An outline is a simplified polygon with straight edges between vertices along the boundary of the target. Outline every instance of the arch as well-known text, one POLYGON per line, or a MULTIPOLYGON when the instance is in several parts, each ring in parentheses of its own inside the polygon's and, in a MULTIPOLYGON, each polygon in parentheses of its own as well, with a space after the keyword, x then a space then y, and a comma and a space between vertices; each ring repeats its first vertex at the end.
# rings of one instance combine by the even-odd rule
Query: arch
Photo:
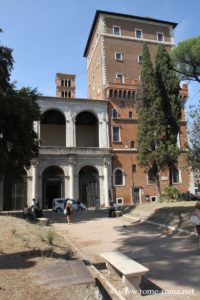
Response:
POLYGON ((132 98, 131 97, 131 91, 128 91, 127 96, 128 99, 132 98))
POLYGON ((98 120, 95 114, 89 111, 83 111, 78 114, 77 114, 75 123, 76 125, 76 146, 79 147, 99 147, 99 135, 98 120))
POLYGON ((116 90, 114 90, 114 98, 117 98, 118 94, 118 91, 116 90))
POLYGON ((52 206, 52 202, 54 198, 59 198, 64 197, 64 172, 62 168, 58 166, 52 165, 53 166, 49 166, 43 170, 42 177, 42 202, 43 200, 42 206, 46 208, 51 208, 52 206))
POLYGON ((121 168, 116 168, 115 170, 114 168, 113 175, 113 184, 116 186, 124 186, 125 184, 125 177, 124 170, 121 168))
POLYGON ((113 108, 112 111, 112 119, 117 119, 118 117, 118 112, 116 108, 113 108))
POLYGON ((61 111, 54 109, 49 109, 42 114, 40 124, 41 124, 40 129, 41 146, 65 146, 66 144, 66 121, 65 117, 61 111))
POLYGON ((99 174, 98 169, 94 167, 89 165, 86 165, 79 170, 79 176, 78 174, 79 182, 79 197, 81 201, 82 202, 88 207, 95 207, 100 205, 99 188, 99 174))

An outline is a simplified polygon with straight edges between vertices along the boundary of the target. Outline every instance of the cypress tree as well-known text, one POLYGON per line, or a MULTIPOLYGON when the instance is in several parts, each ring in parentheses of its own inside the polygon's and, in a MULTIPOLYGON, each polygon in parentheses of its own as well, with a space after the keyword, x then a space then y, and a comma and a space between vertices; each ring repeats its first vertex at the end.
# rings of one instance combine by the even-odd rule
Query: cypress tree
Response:
POLYGON ((177 137, 180 130, 181 108, 181 104, 179 96, 180 87, 180 83, 178 78, 176 74, 173 70, 174 66, 173 65, 170 57, 163 45, 160 45, 157 52, 155 64, 155 72, 156 76, 157 84, 161 98, 161 108, 164 115, 165 134, 163 136, 164 149, 163 154, 163 166, 166 165, 169 169, 170 186, 172 183, 172 171, 176 164, 180 151, 177 146, 177 137))
POLYGON ((159 173, 163 166, 163 152, 165 148, 163 141, 163 136, 165 132, 164 114, 162 108, 162 101, 157 84, 156 78, 153 66, 148 48, 146 44, 144 44, 143 51, 143 65, 141 75, 141 83, 140 88, 138 94, 138 131, 137 135, 138 149, 138 158, 140 165, 153 172, 155 177, 155 181, 157 189, 157 195, 160 196, 160 188, 159 173))

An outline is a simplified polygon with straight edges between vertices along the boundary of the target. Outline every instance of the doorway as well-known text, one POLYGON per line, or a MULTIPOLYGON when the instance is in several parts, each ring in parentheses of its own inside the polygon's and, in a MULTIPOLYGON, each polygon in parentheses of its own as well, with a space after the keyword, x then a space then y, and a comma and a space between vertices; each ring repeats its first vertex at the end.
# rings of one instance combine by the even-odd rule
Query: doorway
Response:
POLYGON ((48 167, 43 173, 42 188, 43 186, 43 198, 42 196, 43 201, 42 206, 46 208, 52 208, 52 203, 54 198, 60 198, 64 197, 64 173, 62 169, 58 167, 54 166, 50 167, 48 167))
POLYGON ((99 177, 98 170, 95 168, 91 166, 85 166, 80 170, 79 175, 79 195, 81 202, 85 204, 88 208, 95 208, 100 207, 100 203, 99 186, 99 177))

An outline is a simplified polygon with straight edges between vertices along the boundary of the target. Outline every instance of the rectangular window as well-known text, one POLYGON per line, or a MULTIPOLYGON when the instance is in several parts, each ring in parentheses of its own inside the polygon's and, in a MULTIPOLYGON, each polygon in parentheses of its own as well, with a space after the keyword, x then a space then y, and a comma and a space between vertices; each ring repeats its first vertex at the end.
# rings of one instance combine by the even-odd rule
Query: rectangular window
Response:
POLYGON ((153 170, 151 168, 148 172, 147 177, 148 175, 148 184, 155 184, 155 174, 153 170))
POLYGON ((119 205, 124 205, 124 201, 123 198, 116 198, 116 204, 119 205))
POLYGON ((118 26, 113 26, 113 34, 116 35, 121 35, 121 28, 118 26))
POLYGON ((120 61, 122 61, 123 57, 122 53, 120 52, 115 52, 115 60, 120 61))
POLYGON ((129 118, 132 119, 132 111, 129 111, 129 118))
POLYGON ((164 34, 160 32, 157 32, 157 41, 162 42, 164 42, 164 34))
POLYGON ((141 64, 142 64, 143 57, 144 56, 140 55, 138 57, 138 63, 141 64))
POLYGON ((174 168, 172 172, 172 183, 175 184, 181 183, 180 172, 180 170, 176 168, 174 168))
POLYGON ((135 32, 135 37, 138 39, 142 39, 142 30, 140 29, 136 29, 135 32))
POLYGON ((117 126, 113 127, 112 128, 112 134, 113 142, 120 142, 120 127, 115 127, 117 126))
POLYGON ((130 148, 133 149, 134 149, 134 141, 131 141, 130 144, 130 148))
POLYGON ((157 200, 157 196, 150 196, 150 201, 152 202, 156 202, 157 200))
POLYGON ((124 74, 118 73, 116 73, 116 79, 117 79, 119 83, 124 83, 124 74))

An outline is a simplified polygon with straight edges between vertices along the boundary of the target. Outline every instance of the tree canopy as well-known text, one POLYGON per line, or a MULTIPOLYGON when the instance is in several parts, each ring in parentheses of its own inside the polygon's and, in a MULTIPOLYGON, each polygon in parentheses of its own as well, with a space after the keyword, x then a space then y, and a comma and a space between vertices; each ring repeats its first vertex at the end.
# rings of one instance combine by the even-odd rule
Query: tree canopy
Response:
POLYGON ((182 42, 181 42, 173 49, 172 53, 172 57, 175 63, 175 70, 179 73, 182 80, 189 80, 196 81, 200 83, 200 36, 192 38, 191 38, 182 42))
POLYGON ((180 82, 177 75, 173 70, 173 66, 171 58, 166 50, 163 45, 159 45, 156 57, 155 70, 158 87, 161 98, 162 104, 162 110, 164 115, 164 121, 163 119, 165 130, 164 128, 163 141, 165 146, 165 150, 163 152, 162 164, 168 166, 170 173, 169 171, 170 185, 172 182, 172 169, 176 166, 178 157, 180 154, 180 150, 177 146, 177 140, 178 134, 180 130, 181 108, 181 103, 179 95, 180 87, 180 82))
POLYGON ((34 122, 40 118, 40 111, 36 101, 38 94, 37 89, 23 88, 18 91, 10 81, 11 72, 13 68, 14 61, 12 55, 12 49, 0 45, 0 179, 3 177, 16 178, 22 174, 24 168, 29 168, 31 163, 31 159, 37 156, 38 152, 38 137, 34 130, 34 122))
POLYGON ((200 100, 198 104, 196 107, 192 107, 190 111, 191 123, 189 133, 190 131, 190 143, 188 155, 188 160, 190 167, 194 170, 198 169, 199 171, 200 163, 200 100))
POLYGON ((167 167, 169 168, 175 165, 178 156, 177 143, 177 135, 179 131, 179 123, 181 115, 181 110, 179 96, 180 84, 174 71, 172 71, 172 63, 168 54, 162 45, 158 47, 158 48, 154 70, 147 45, 144 43, 143 56, 143 63, 141 75, 141 84, 138 99, 138 132, 137 136, 138 148, 138 159, 141 165, 154 172, 158 197, 160 193, 159 172, 163 169, 167 167))

